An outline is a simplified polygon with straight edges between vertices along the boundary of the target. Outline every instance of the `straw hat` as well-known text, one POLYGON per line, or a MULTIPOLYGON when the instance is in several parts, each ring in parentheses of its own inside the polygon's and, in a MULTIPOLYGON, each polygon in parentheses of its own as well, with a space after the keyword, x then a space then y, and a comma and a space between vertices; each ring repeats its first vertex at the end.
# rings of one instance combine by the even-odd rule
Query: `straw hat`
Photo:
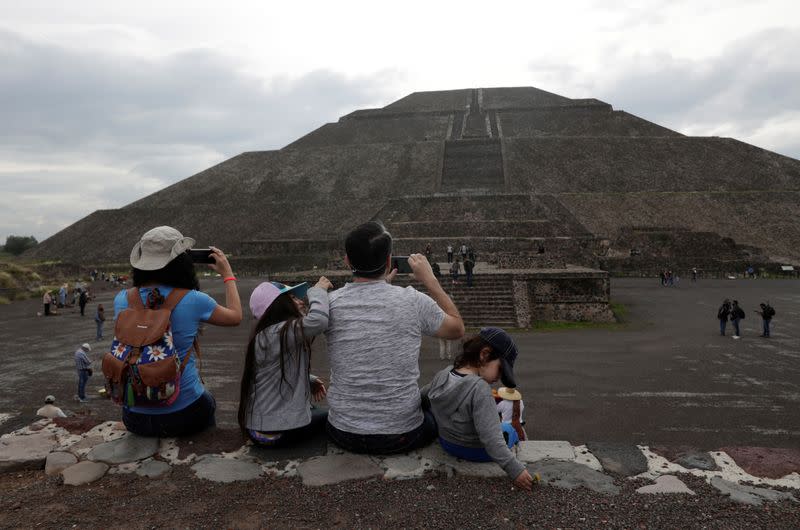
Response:
POLYGON ((497 396, 505 400, 514 401, 518 401, 522 399, 521 393, 516 389, 504 387, 500 387, 497 391, 497 396))

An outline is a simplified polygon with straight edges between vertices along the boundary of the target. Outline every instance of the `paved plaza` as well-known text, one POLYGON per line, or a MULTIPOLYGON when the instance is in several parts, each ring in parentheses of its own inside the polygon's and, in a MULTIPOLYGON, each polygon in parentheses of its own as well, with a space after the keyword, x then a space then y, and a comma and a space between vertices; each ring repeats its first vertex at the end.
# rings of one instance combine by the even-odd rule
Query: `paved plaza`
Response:
MULTIPOLYGON (((702 280, 694 284, 682 281, 676 288, 661 288, 654 279, 615 279, 612 283, 612 300, 626 306, 628 324, 614 328, 521 332, 514 334, 521 352, 517 367, 518 381, 526 403, 526 419, 531 437, 584 443, 592 440, 647 444, 686 444, 709 450, 731 445, 800 447, 800 282, 789 280, 702 280), (719 336, 715 310, 724 297, 737 298, 747 311, 740 340, 719 336), (758 338, 760 319, 752 311, 762 300, 769 300, 777 310, 771 339, 758 338)), ((2 433, 30 423, 45 394, 53 393, 63 408, 89 411, 105 419, 118 417, 120 411, 93 391, 88 405, 74 403, 75 379, 72 351, 85 340, 93 345, 92 357, 97 360, 110 341, 94 342, 93 304, 83 318, 72 308, 53 318, 36 317, 38 303, 29 301, 0 307, 0 412, 7 420, 0 427, 2 433)), ((218 399, 218 423, 234 425, 243 355, 250 322, 235 328, 206 327, 202 340, 204 381, 218 399)), ((437 341, 425 339, 421 359, 421 385, 446 363, 439 359, 437 341)), ((327 378, 328 367, 323 339, 316 341, 311 371, 327 378)), ((258 280, 249 277, 241 282, 242 299, 246 301, 258 280)), ((204 288, 218 299, 223 295, 220 283, 205 281, 204 288)), ((97 301, 111 307, 113 290, 101 291, 97 301)), ((94 391, 102 385, 98 361, 90 386, 94 391)), ((111 323, 106 324, 106 337, 111 336, 111 323)))

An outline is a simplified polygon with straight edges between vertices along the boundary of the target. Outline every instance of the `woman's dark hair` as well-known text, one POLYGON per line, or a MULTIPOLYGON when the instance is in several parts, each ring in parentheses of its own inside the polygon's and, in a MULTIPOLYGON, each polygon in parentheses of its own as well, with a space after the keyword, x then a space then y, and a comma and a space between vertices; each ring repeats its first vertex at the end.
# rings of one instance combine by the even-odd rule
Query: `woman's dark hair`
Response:
POLYGON ((144 270, 133 268, 132 273, 132 277, 133 285, 137 287, 154 283, 175 288, 182 288, 192 290, 199 290, 199 283, 193 261, 187 253, 182 253, 172 260, 163 268, 155 270, 144 270))
POLYGON ((392 238, 390 234, 380 222, 371 221, 355 228, 347 236, 345 242, 345 250, 354 276, 368 278, 379 278, 385 274, 386 265, 392 249, 392 238))
MULTIPOLYGON (((290 355, 288 341, 288 336, 290 329, 295 337, 296 346, 294 354, 299 357, 304 350, 310 352, 312 341, 305 337, 302 321, 303 316, 289 293, 284 293, 277 297, 267 309, 255 325, 251 333, 247 347, 243 373, 240 388, 240 399, 238 411, 238 422, 244 435, 248 436, 246 424, 247 412, 255 381, 256 368, 255 353, 255 344, 259 333, 270 326, 285 322, 279 331, 280 345, 279 357, 281 372, 281 388, 284 381, 291 386, 285 375, 285 367, 287 355, 290 355)), ((310 360, 306 370, 310 374, 310 360)))
POLYGON ((464 342, 462 353, 457 356, 454 361, 454 368, 457 369, 467 367, 480 367, 490 361, 500 358, 500 353, 495 350, 490 344, 482 339, 479 335, 475 335, 464 342), (481 351, 488 346, 490 350, 486 359, 482 361, 480 355, 481 351))

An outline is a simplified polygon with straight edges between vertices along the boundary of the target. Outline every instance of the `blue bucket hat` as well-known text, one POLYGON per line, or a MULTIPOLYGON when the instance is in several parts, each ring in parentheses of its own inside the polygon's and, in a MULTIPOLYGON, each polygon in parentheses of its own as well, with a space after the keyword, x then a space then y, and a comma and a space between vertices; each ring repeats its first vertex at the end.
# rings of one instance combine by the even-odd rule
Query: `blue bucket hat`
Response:
POLYGON ((518 354, 517 348, 513 340, 509 334, 502 329, 493 327, 487 327, 480 330, 479 336, 486 342, 500 355, 501 365, 501 381, 506 387, 513 388, 517 386, 514 378, 513 367, 518 354))

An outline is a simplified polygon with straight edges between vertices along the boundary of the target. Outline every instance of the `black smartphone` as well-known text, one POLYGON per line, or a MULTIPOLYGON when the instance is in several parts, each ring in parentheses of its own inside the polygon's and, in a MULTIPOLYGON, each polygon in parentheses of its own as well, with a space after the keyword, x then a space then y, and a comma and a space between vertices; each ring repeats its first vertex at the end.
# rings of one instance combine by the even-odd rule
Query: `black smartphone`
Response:
POLYGON ((212 256, 212 252, 210 248, 205 248, 203 249, 191 249, 187 251, 193 263, 208 264, 212 264, 216 262, 212 256))
POLYGON ((410 266, 408 262, 408 256, 392 256, 391 267, 393 269, 397 269, 398 274, 411 274, 413 271, 410 266))

